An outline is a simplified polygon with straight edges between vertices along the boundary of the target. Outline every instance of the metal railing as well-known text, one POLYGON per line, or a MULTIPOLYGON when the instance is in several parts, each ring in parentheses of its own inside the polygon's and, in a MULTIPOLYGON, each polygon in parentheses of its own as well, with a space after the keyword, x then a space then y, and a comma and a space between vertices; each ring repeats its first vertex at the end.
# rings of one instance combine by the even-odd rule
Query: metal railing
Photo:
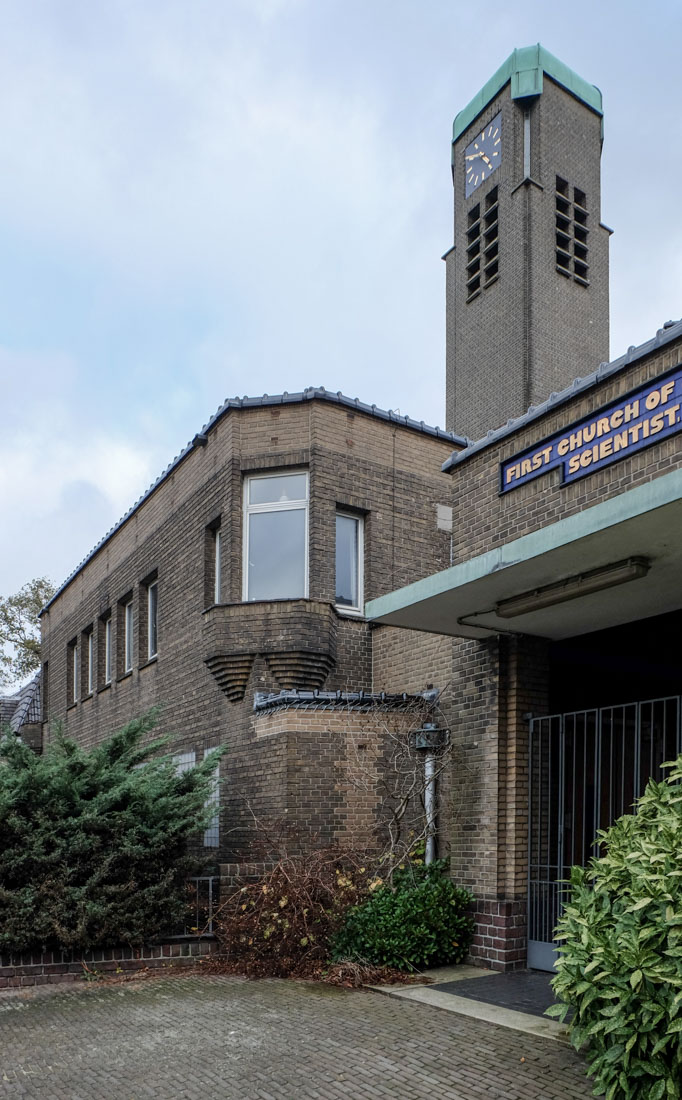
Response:
POLYGON ((187 880, 187 910, 185 918, 177 925, 170 939, 214 935, 214 915, 219 905, 220 887, 220 877, 215 876, 207 876, 193 877, 187 880))
POLYGON ((608 828, 617 818, 630 811, 636 799, 642 794, 650 778, 659 780, 666 776, 661 764, 676 757, 682 749, 682 697, 676 696, 533 719, 531 723, 529 753, 529 856, 528 909, 529 965, 543 966, 553 955, 553 932, 562 908, 563 881, 569 877, 572 865, 585 866, 597 852, 596 831, 608 828))

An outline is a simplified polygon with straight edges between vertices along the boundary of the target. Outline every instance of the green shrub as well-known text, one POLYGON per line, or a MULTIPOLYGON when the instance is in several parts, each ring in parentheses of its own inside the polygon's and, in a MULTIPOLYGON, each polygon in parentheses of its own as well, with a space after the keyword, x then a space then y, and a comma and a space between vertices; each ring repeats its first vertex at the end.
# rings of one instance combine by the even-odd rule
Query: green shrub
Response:
POLYGON ((438 860, 427 867, 411 866, 395 873, 392 885, 380 885, 366 901, 348 911, 343 926, 332 942, 333 958, 337 960, 345 958, 402 969, 414 969, 460 962, 466 955, 473 932, 473 919, 467 911, 473 899, 469 893, 444 876, 444 862, 438 860))
POLYGON ((572 870, 570 900, 559 923, 560 961, 552 986, 563 1003, 550 1011, 565 1018, 570 1006, 575 1010, 569 1031, 576 1049, 584 1044, 597 1095, 606 1095, 607 1100, 654 1100, 681 1096, 682 1064, 682 792, 682 756, 665 782, 650 782, 633 815, 625 815, 600 836, 605 853, 585 870, 572 870))
POLYGON ((137 944, 165 932, 181 918, 186 904, 186 877, 195 864, 188 854, 188 841, 207 824, 214 811, 207 803, 218 753, 209 755, 202 764, 179 775, 171 758, 155 756, 165 741, 159 738, 142 747, 140 743, 156 723, 153 713, 133 722, 89 753, 58 733, 43 756, 38 756, 10 734, 0 742, 0 951, 15 952, 47 946, 83 949, 125 943, 137 944))

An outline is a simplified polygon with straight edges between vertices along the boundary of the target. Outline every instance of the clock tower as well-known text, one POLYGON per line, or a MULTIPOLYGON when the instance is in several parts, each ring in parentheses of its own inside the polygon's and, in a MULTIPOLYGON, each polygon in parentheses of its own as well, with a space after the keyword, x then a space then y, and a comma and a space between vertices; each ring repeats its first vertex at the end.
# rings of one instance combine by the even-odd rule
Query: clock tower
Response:
POLYGON ((608 228, 601 223, 600 162, 603 133, 602 94, 539 45, 516 50, 453 121, 454 244, 446 254, 447 315, 446 414, 448 428, 475 439, 538 404, 609 359, 608 228))

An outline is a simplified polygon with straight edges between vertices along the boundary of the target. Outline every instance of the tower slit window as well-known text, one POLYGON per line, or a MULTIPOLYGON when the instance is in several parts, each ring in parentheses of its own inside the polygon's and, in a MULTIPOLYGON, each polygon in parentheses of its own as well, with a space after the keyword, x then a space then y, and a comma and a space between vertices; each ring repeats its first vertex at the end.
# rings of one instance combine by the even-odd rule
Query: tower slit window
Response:
POLYGON ((468 213, 467 218, 467 263, 466 267, 467 281, 467 302, 477 296, 481 288, 481 277, 480 273, 481 263, 481 213, 480 204, 476 204, 468 213))
POLYGON ((577 187, 571 188, 567 180, 557 176, 555 195, 555 220, 556 268, 559 273, 585 286, 589 285, 588 244, 588 217, 586 192, 577 187))
POLYGON ((467 264, 466 268, 467 282, 467 301, 471 301, 486 287, 497 279, 499 272, 499 217, 498 188, 494 187, 485 197, 482 203, 477 203, 467 214, 467 264))

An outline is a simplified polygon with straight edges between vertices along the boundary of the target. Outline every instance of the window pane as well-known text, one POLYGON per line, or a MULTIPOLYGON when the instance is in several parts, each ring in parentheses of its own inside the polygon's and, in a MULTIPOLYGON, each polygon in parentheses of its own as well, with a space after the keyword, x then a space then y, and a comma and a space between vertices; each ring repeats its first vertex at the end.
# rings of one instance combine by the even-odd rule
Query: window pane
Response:
POLYGON ((105 626, 105 683, 109 683, 111 680, 111 619, 107 619, 105 626))
POLYGON ((126 605, 125 610, 125 671, 131 671, 133 663, 133 607, 132 602, 126 605))
POLYGON ((158 591, 157 584, 155 583, 148 588, 148 637, 149 649, 148 656, 151 658, 157 654, 157 605, 158 591))
POLYGON ((358 562, 359 550, 358 542, 359 526, 359 520, 353 517, 337 515, 336 520, 336 603, 340 605, 357 608, 359 604, 358 562))
POLYGON ((218 605, 221 601, 221 532, 218 527, 214 533, 214 603, 218 605))
POLYGON ((305 596, 305 540, 306 510, 302 508, 289 510, 251 514, 249 518, 248 567, 248 600, 260 600, 294 598, 305 596))
POLYGON ((295 474, 260 478, 252 478, 249 483, 249 504, 275 503, 291 501, 299 501, 307 499, 307 473, 302 473, 295 474))
POLYGON ((87 673, 88 683, 87 689, 89 694, 93 692, 93 664, 94 642, 94 636, 91 632, 88 636, 88 669, 87 673))
MULTIPOLYGON (((214 812, 210 822, 204 833, 204 847, 219 847, 220 789, 219 784, 220 768, 217 764, 212 776, 210 791, 206 805, 214 810, 214 812)), ((213 749, 204 749, 204 759, 213 749)))

